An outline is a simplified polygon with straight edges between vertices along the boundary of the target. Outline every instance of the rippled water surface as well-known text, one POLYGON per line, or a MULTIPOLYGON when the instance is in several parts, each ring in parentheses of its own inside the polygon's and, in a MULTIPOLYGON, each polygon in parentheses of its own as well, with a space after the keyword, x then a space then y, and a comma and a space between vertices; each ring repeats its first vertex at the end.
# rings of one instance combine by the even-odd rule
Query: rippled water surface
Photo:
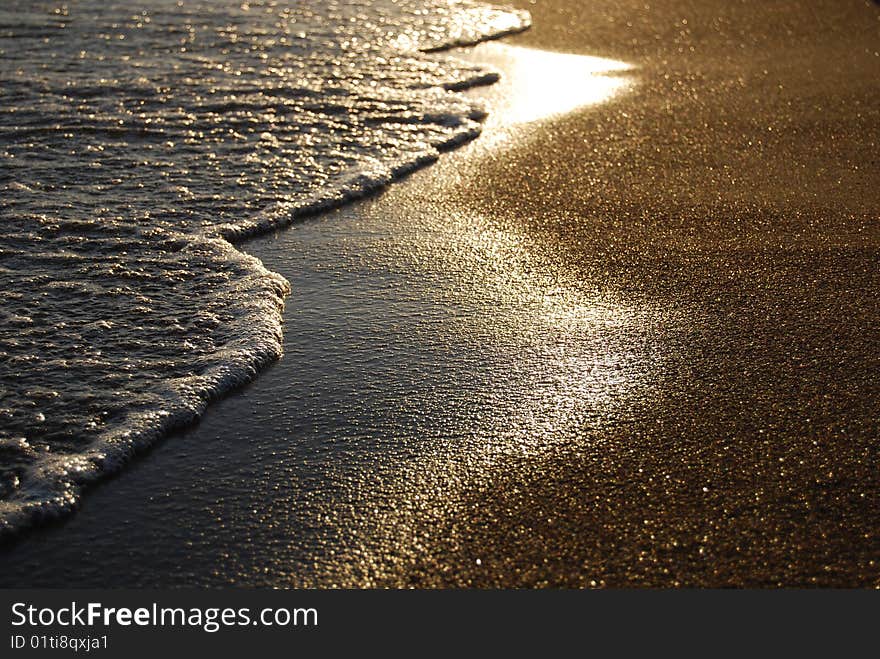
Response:
POLYGON ((489 70, 426 52, 519 30, 527 26, 527 15, 456 0, 353 2, 183 2, 109 3, 92 0, 67 4, 11 1, 0 7, 0 214, 0 534, 39 518, 56 515, 75 505, 81 484, 115 468, 136 448, 199 415, 210 398, 246 380, 280 353, 280 309, 288 283, 227 242, 361 195, 436 157, 438 149, 476 136, 483 113, 479 106, 455 91, 497 78, 489 70))

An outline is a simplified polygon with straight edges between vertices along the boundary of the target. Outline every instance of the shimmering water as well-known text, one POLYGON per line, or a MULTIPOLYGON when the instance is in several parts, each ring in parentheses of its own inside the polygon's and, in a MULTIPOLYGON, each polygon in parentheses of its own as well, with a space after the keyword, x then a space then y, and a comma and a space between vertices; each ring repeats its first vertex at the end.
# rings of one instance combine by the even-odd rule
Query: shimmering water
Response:
POLYGON ((497 78, 490 70, 428 52, 526 28, 527 15, 459 0, 253 2, 152 0, 137 5, 89 0, 67 4, 13 0, 0 7, 0 298, 0 534, 73 508, 83 484, 119 467, 133 451, 198 416, 213 397, 249 379, 281 353, 280 309, 289 284, 228 242, 364 194, 437 157, 438 150, 477 136, 482 108, 456 91, 497 78))

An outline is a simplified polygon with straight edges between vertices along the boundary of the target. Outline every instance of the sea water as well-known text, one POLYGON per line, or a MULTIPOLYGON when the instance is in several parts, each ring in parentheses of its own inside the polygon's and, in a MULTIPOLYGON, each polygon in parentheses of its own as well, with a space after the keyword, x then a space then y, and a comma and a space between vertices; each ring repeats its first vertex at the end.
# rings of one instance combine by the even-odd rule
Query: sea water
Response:
POLYGON ((376 0, 261 2, 147 0, 139 3, 86 0, 65 3, 8 0, 0 6, 0 484, 0 536, 75 508, 83 485, 120 468, 136 450, 197 418, 213 398, 251 379, 281 351, 280 312, 289 283, 234 247, 234 242, 363 195, 436 158, 439 150, 476 137, 484 111, 459 90, 496 80, 492 71, 432 52, 524 29, 529 23, 525 13, 459 0, 376 0))

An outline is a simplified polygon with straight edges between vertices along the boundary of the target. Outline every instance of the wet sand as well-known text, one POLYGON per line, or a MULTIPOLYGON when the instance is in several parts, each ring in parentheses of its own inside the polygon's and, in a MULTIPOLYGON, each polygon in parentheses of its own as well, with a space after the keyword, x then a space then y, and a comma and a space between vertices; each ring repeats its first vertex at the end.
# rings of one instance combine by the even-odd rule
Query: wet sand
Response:
MULTIPOLYGON (((246 244, 245 249, 291 280, 294 290, 285 310, 285 357, 249 387, 212 407, 199 426, 164 443, 119 476, 87 494, 80 513, 3 551, 2 585, 523 586, 875 586, 880 584, 880 443, 880 355, 878 142, 880 137, 880 8, 869 2, 792 2, 784 9, 737 2, 674 2, 646 10, 644 2, 536 2, 532 30, 504 43, 608 58, 632 67, 612 74, 628 85, 570 113, 516 124, 501 87, 482 91, 495 107, 484 137, 374 198, 246 244), (216 457, 206 465, 203 456, 206 443, 216 457)), ((490 46, 470 56, 505 59, 490 46)))
MULTIPOLYGON (((532 7, 536 28, 517 43, 613 57, 634 64, 637 84, 623 97, 547 123, 530 139, 473 163, 481 184, 458 187, 461 205, 484 204, 501 230, 516 230, 535 251, 555 255, 575 280, 636 303, 649 302, 677 317, 651 338, 668 361, 653 377, 651 399, 632 401, 614 429, 601 434, 601 446, 574 460, 567 449, 530 467, 516 461, 473 489, 468 516, 449 525, 467 538, 450 553, 461 564, 487 546, 495 575, 473 566, 459 581, 493 584, 877 585, 880 574, 878 471, 878 265, 880 94, 874 81, 880 71, 880 10, 871 3, 798 3, 759 7, 736 3, 661 3, 649 9, 636 2, 538 3, 532 7)), ((430 562, 422 572, 427 583, 435 580, 430 562)))

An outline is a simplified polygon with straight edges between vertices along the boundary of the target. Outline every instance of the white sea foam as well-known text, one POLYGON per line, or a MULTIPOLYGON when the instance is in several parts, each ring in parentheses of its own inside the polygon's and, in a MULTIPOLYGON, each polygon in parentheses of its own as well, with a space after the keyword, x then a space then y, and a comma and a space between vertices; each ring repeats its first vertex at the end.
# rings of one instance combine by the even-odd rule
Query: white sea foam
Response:
POLYGON ((88 0, 68 7, 46 2, 6 2, 0 10, 0 188, 0 315, 0 535, 74 508, 82 485, 119 468, 136 451, 197 418, 214 397, 251 379, 281 351, 280 309, 289 284, 228 243, 368 193, 437 157, 439 150, 477 136, 483 110, 454 91, 497 79, 492 72, 426 51, 478 41, 525 28, 527 15, 460 0, 255 2, 154 0, 136 5, 88 0))

